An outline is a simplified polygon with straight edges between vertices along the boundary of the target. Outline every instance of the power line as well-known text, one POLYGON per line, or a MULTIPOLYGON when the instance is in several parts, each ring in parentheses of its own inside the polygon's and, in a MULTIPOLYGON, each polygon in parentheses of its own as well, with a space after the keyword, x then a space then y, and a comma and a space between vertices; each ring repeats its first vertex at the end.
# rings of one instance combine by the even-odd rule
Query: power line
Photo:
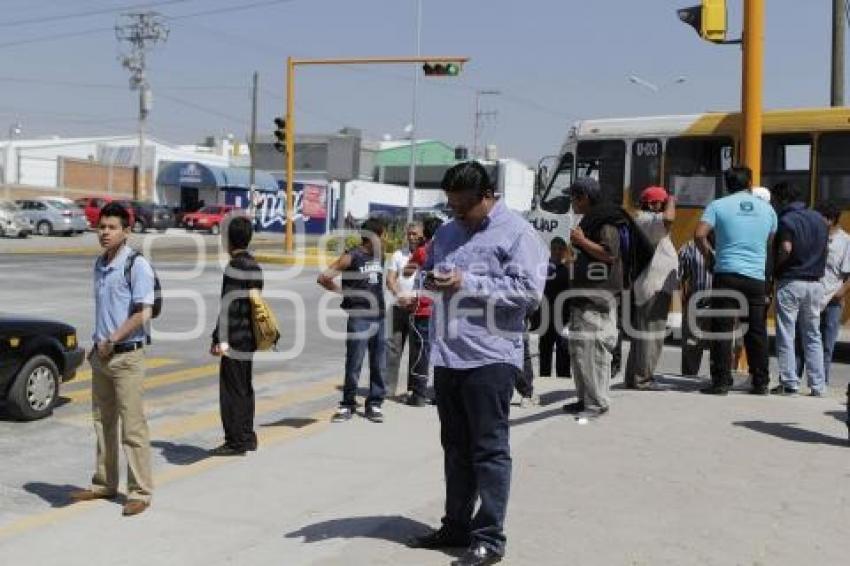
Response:
POLYGON ((195 103, 172 95, 163 94, 159 94, 159 96, 178 104, 212 115, 229 120, 235 123, 245 124, 245 119, 233 116, 195 103))
MULTIPOLYGON (((75 31, 59 33, 11 41, 0 43, 0 48, 4 48, 37 43, 54 41, 61 39, 90 35, 107 32, 113 32, 115 27, 99 27, 75 31)), ((182 15, 167 17, 170 20, 183 20, 192 18, 233 12, 252 9, 261 7, 293 2, 298 0, 265 0, 265 1, 203 11, 182 15)))
POLYGON ((0 22, 0 28, 33 24, 42 24, 48 22, 62 21, 125 11, 184 3, 195 0, 163 0, 161 1, 141 3, 79 12, 37 17, 10 21, 0 22))

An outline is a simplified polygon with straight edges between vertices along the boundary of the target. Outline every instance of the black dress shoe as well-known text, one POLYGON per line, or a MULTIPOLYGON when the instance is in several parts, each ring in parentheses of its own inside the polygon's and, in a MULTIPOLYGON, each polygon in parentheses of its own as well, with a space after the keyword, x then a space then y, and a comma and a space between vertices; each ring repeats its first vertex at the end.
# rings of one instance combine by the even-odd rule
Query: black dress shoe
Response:
POLYGON ((450 564, 453 566, 484 566, 499 563, 503 557, 481 544, 476 544, 468 549, 464 555, 450 564))
POLYGON ((764 385, 759 386, 754 386, 749 390, 749 394, 753 395, 757 395, 764 396, 769 395, 769 391, 768 386, 764 385))
POLYGON ((227 444, 224 444, 220 446, 209 451, 209 456, 222 456, 226 457, 233 456, 244 456, 246 451, 243 449, 233 447, 227 444))
POLYGON ((700 390, 700 393, 710 395, 727 395, 729 391, 729 387, 718 385, 711 385, 700 390))
POLYGON ((585 410, 585 405, 583 401, 577 401, 567 404, 565 404, 562 408, 565 413, 572 414, 577 414, 585 410))
POLYGON ((411 548, 422 549, 459 548, 467 547, 470 543, 470 539, 468 535, 462 535, 448 531, 445 527, 441 528, 426 535, 410 539, 406 545, 411 548))

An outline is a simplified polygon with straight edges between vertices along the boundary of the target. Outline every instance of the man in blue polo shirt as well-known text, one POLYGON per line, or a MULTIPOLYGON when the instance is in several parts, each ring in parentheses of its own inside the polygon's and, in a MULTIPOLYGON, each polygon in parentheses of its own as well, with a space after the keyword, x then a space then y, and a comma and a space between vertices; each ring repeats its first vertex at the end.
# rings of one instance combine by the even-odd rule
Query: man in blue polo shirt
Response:
MULTIPOLYGON (((725 177, 729 195, 714 201, 706 208, 695 232, 696 243, 714 273, 711 309, 717 311, 747 311, 744 315, 747 328, 744 340, 752 381, 751 393, 763 395, 768 393, 769 378, 768 369, 768 338, 766 326, 767 292, 766 266, 777 225, 777 217, 771 205, 752 194, 752 171, 746 167, 734 167, 727 171, 725 177), (715 238, 715 247, 710 244, 708 237, 713 230, 715 238)), ((707 394, 725 395, 732 386, 731 346, 735 317, 717 316, 712 319, 711 372, 712 385, 700 391, 707 394)))
POLYGON ((823 396, 825 389, 825 380, 823 346, 820 328, 820 314, 823 301, 824 288, 820 281, 825 272, 828 241, 828 227, 820 214, 807 208, 797 187, 786 183, 779 183, 772 192, 780 212, 775 273, 777 283, 776 290, 776 316, 777 324, 776 347, 780 378, 780 384, 770 391, 775 394, 793 395, 798 392, 800 384, 796 369, 795 344, 796 331, 800 331, 809 388, 812 396, 823 396))
POLYGON ((99 241, 104 253, 97 259, 94 270, 95 320, 94 345, 89 358, 92 369, 92 411, 97 443, 96 469, 89 489, 75 491, 70 496, 76 501, 113 498, 117 495, 119 480, 119 457, 118 452, 119 432, 128 465, 127 500, 122 512, 126 516, 141 514, 150 504, 153 491, 149 434, 143 408, 143 396, 145 368, 143 350, 146 340, 145 322, 150 319, 154 298, 154 276, 152 268, 144 257, 138 255, 129 263, 133 251, 126 243, 130 232, 128 211, 118 203, 109 203, 101 210, 97 229, 99 241))

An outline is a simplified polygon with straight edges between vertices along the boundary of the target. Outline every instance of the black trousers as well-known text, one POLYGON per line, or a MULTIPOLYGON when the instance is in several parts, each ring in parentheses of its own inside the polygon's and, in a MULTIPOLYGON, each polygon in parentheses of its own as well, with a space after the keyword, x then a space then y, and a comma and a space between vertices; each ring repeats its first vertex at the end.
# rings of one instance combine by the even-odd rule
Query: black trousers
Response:
POLYGON ((523 370, 517 373, 515 385, 516 390, 522 397, 529 398, 533 396, 533 385, 534 377, 529 340, 529 334, 526 332, 523 336, 523 350, 524 354, 523 365, 523 370))
POLYGON ((256 448, 257 444, 257 438, 254 431, 255 399, 252 383, 252 360, 241 361, 222 356, 220 363, 220 413, 225 435, 225 444, 234 448, 244 450, 256 448))
POLYGON ((539 343, 539 352, 540 358, 539 362, 540 376, 551 376, 553 350, 555 355, 555 366, 556 376, 562 377, 566 377, 570 376, 570 360, 567 339, 557 331, 554 324, 550 324, 545 333, 540 336, 539 343))
POLYGON ((499 363, 472 369, 435 368, 435 388, 437 405, 441 426, 441 442, 443 447, 446 490, 445 514, 442 524, 449 530, 459 534, 469 533, 473 542, 483 544, 498 554, 503 554, 506 540, 503 529, 510 488, 512 464, 509 442, 509 411, 514 385, 519 369, 509 364, 499 363), (475 504, 480 498, 480 504, 473 518, 475 504))
MULTIPOLYGON (((769 384, 768 361, 768 337, 766 325, 766 285, 764 281, 734 274, 714 274, 711 301, 711 308, 716 310, 737 309, 745 308, 748 312, 740 319, 747 325, 744 341, 753 387, 764 387, 769 384), (738 293, 740 301, 733 297, 716 295, 717 291, 738 293)), ((724 316, 711 319, 712 333, 724 335, 720 338, 713 338, 711 346, 711 373, 712 383, 716 386, 730 387, 733 383, 732 372, 732 334, 736 317, 724 316)))

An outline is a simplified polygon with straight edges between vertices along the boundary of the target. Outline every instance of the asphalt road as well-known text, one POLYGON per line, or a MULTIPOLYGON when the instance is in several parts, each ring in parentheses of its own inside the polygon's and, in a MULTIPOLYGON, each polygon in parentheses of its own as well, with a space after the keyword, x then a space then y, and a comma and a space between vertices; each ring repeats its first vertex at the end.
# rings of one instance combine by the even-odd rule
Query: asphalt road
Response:
MULTIPOLYGON (((442 499, 441 457, 435 411, 388 404, 385 426, 357 419, 346 425, 329 425, 328 419, 339 397, 344 346, 341 336, 327 337, 327 331, 343 331, 338 304, 315 285, 316 270, 266 265, 266 290, 285 333, 278 359, 256 361, 257 422, 261 451, 237 461, 208 458, 205 450, 220 443, 217 365, 207 352, 220 290, 221 267, 211 261, 190 278, 191 254, 178 245, 153 256, 167 293, 162 317, 153 326, 155 341, 149 349, 146 405, 151 431, 157 489, 154 506, 140 518, 122 522, 115 504, 68 505, 68 490, 87 485, 95 455, 90 413, 90 376, 85 369, 62 389, 62 403, 51 418, 29 424, 0 419, 0 555, 12 563, 55 564, 293 564, 446 564, 445 554, 409 551, 398 542, 439 521, 442 499)), ((513 410, 514 484, 508 521, 509 563, 516 564, 730 564, 844 564, 850 495, 847 485, 843 390, 850 376, 850 366, 836 363, 829 398, 755 398, 741 393, 718 399, 693 394, 698 382, 677 379, 678 348, 667 346, 660 367, 670 392, 649 393, 614 390, 612 415, 596 424, 581 426, 562 414, 560 404, 573 393, 571 380, 539 379, 542 406, 513 410)), ((59 318, 76 326, 84 346, 93 326, 91 270, 95 252, 0 254, 0 312, 59 318)))

